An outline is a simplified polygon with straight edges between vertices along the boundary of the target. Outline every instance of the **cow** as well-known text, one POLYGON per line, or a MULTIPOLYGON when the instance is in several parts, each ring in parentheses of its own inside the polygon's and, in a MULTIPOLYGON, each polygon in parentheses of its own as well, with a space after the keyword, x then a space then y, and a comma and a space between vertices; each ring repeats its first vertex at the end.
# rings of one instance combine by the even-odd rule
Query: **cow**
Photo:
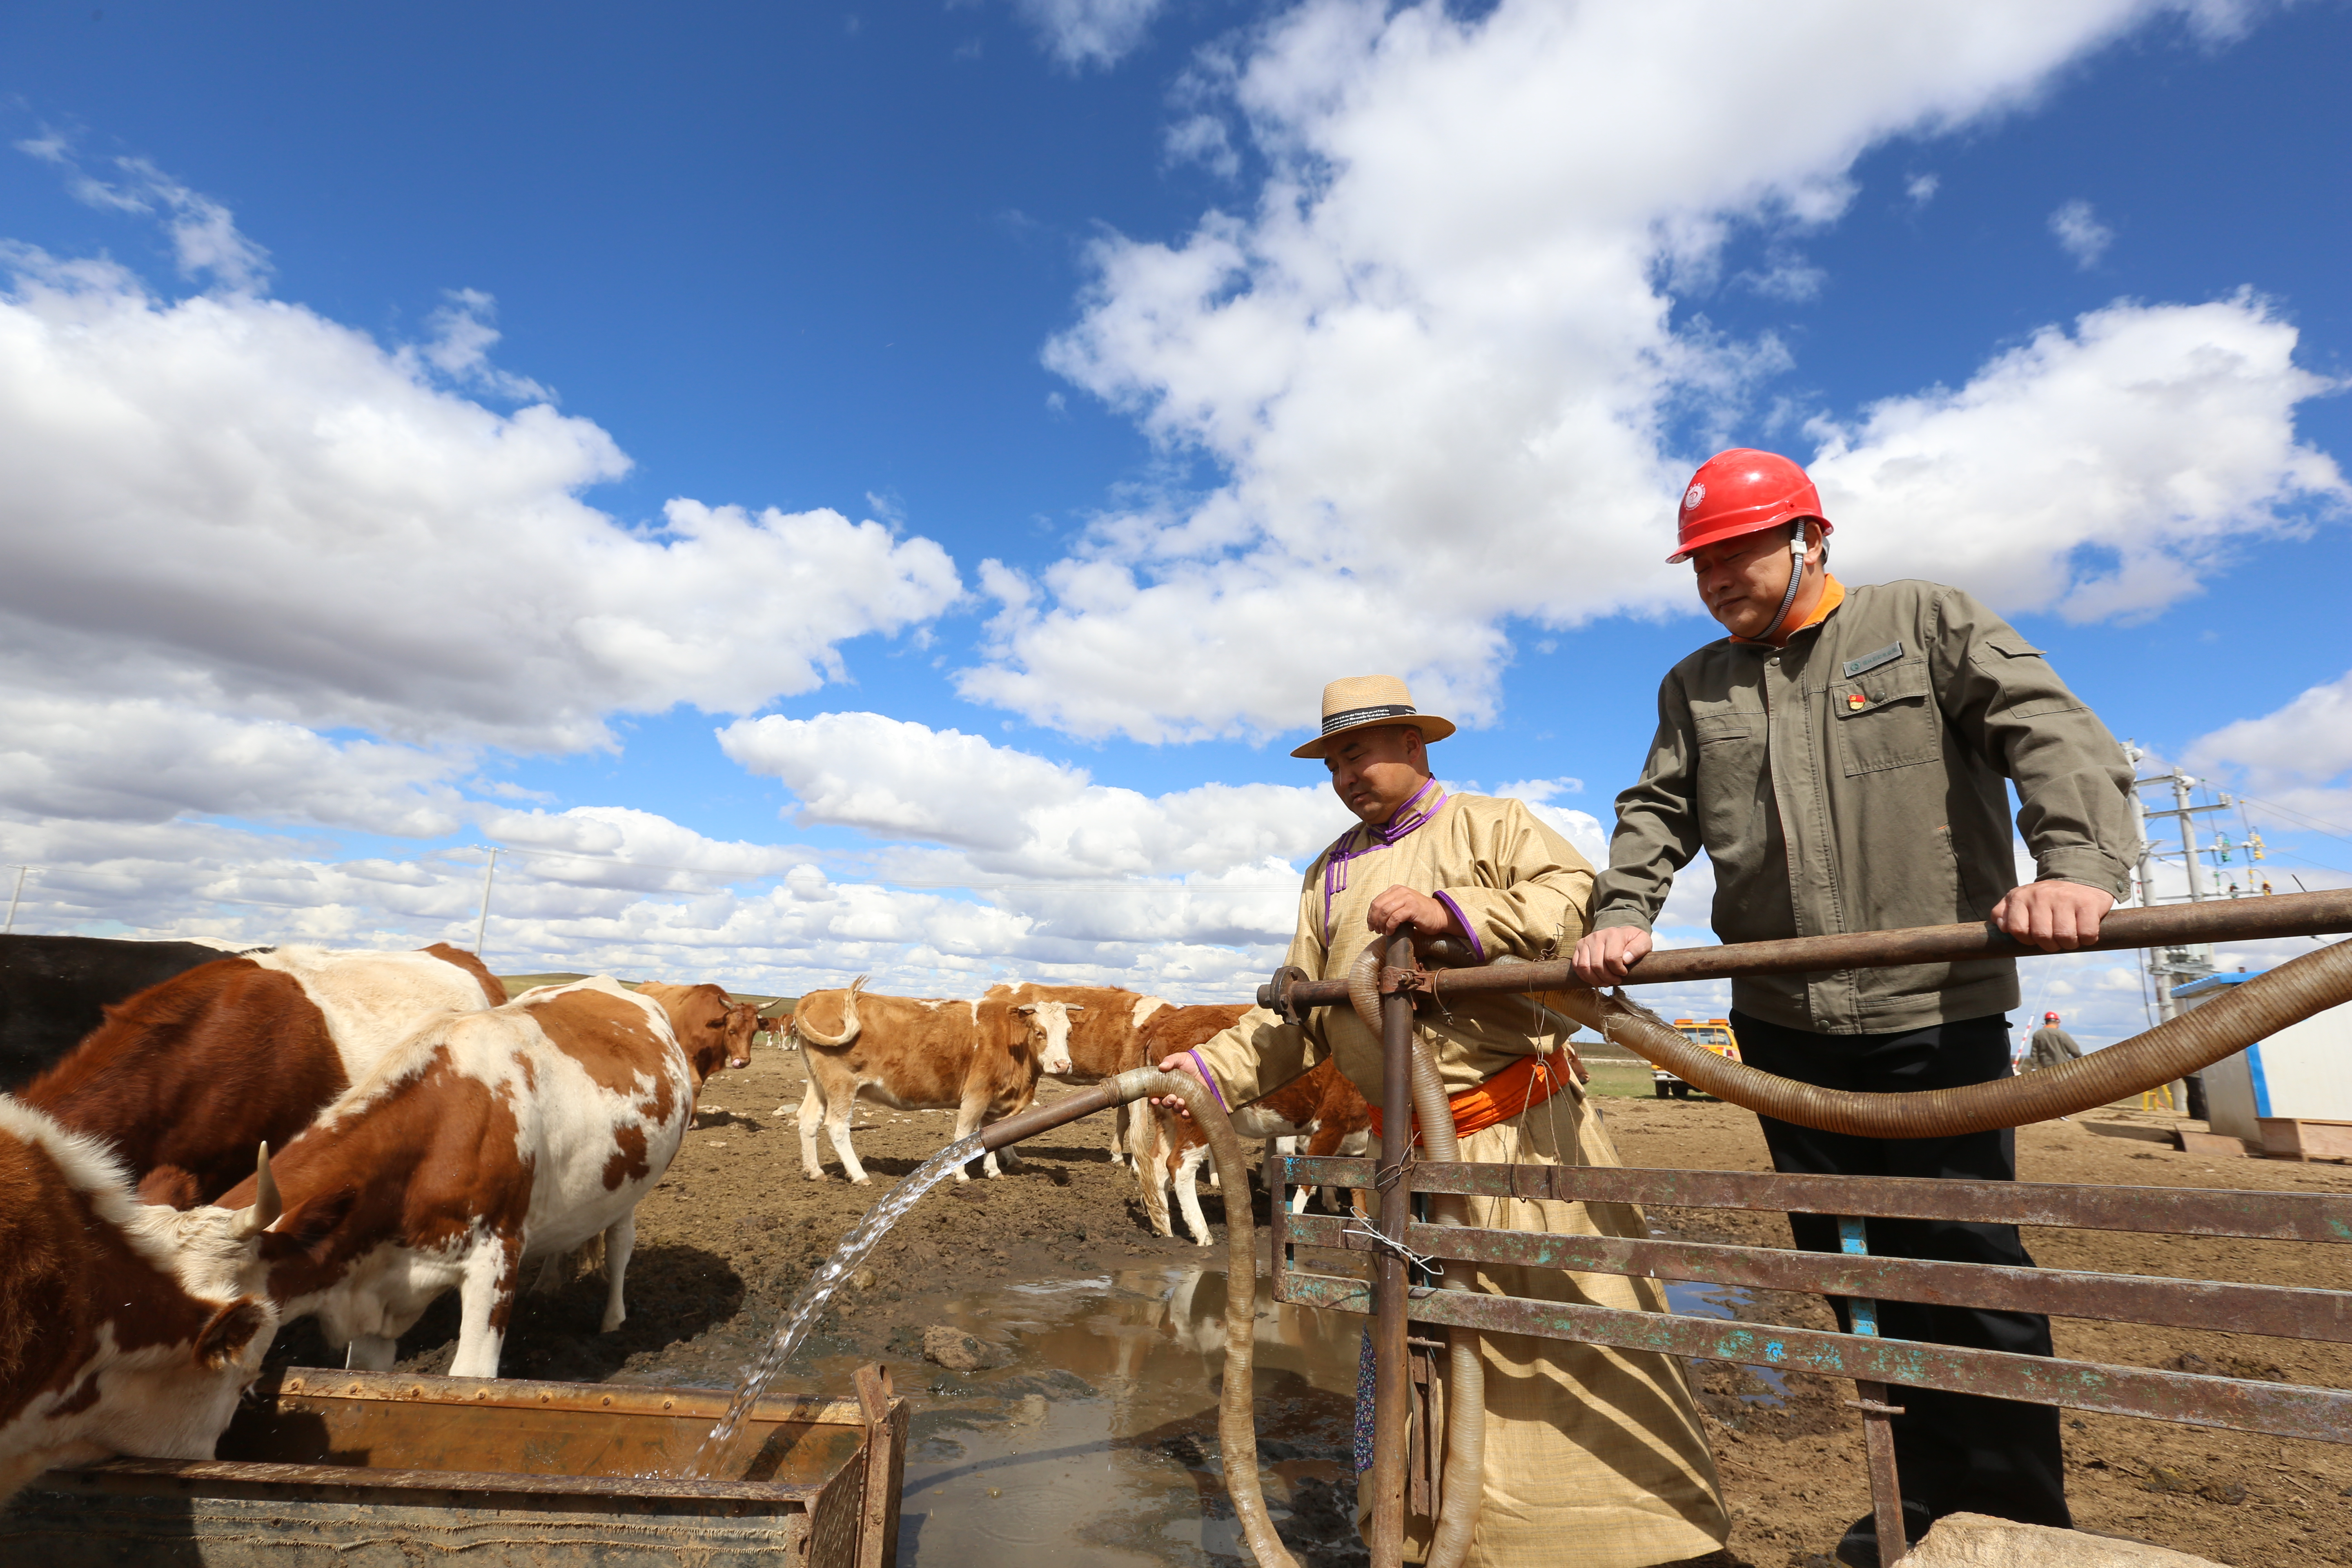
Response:
MULTIPOLYGON (((993 994, 973 1001, 881 996, 864 992, 865 975, 845 990, 825 990, 803 997, 793 1017, 809 1083, 798 1113, 804 1175, 811 1180, 824 1180, 815 1135, 822 1122, 851 1183, 869 1181, 850 1142, 848 1122, 853 1104, 860 1097, 902 1110, 956 1109, 955 1136, 960 1142, 988 1121, 1018 1112, 1034 1100, 1039 1075, 1069 1072, 1070 1004, 1059 1001, 1015 1002, 993 994)), ((991 1151, 982 1161, 986 1176, 999 1174, 999 1152, 991 1151)), ((1000 1152, 1006 1168, 1019 1163, 1009 1147, 1000 1152)))
POLYGON ((207 962, 106 1008, 102 1024, 69 1056, 25 1089, 20 1097, 74 1129, 108 1141, 130 1166, 144 1200, 185 1207, 213 1199, 245 1177, 257 1143, 287 1144, 321 1110, 415 1031, 451 1013, 477 1011, 506 1002, 505 987, 472 953, 437 943, 413 952, 355 952, 295 945, 207 962))
MULTIPOLYGON (((1335 1060, 1328 1058, 1307 1073, 1276 1090, 1233 1110, 1230 1121, 1238 1138, 1265 1140, 1265 1159, 1269 1163, 1302 1137, 1307 1140, 1305 1152, 1312 1157, 1361 1156, 1370 1152, 1370 1111, 1360 1090, 1339 1072, 1335 1060)), ((1170 1236, 1164 1184, 1172 1183, 1188 1228, 1197 1245, 1209 1246, 1213 1238, 1197 1194, 1197 1175, 1210 1151, 1196 1123, 1162 1109, 1157 1110, 1163 1152, 1146 1174, 1146 1212, 1158 1234, 1170 1236)), ((1312 1189, 1302 1185, 1292 1196, 1293 1212, 1302 1212, 1312 1189)), ((1338 1209, 1330 1190, 1322 1194, 1326 1210, 1338 1209)))
POLYGON ((770 1005, 781 1009, 772 1014, 763 1014, 760 1026, 770 1037, 771 1042, 775 1047, 785 1050, 798 1050, 799 1042, 793 1028, 794 1008, 791 1004, 776 1003, 770 1005))
POLYGON ((0 934, 0 1090, 13 1092, 63 1058, 103 1021, 102 1008, 184 972, 235 952, 269 951, 202 939, 150 941, 65 936, 0 934))
MULTIPOLYGON (((448 1016, 399 1045, 271 1162, 288 1209, 281 1223, 259 1237, 258 1258, 223 1282, 267 1294, 289 1321, 311 1315, 352 1369, 388 1370, 399 1338, 445 1290, 460 1291, 460 1330, 451 1375, 495 1377, 521 1269, 530 1260, 566 1255, 601 1236, 607 1282, 604 1332, 625 1321, 624 1278, 634 1243, 634 1210, 676 1156, 701 1083, 729 1060, 723 1037, 682 1049, 670 1007, 602 975, 535 990, 495 1010, 448 1016), (325 1205, 332 1223, 313 1219, 313 1205, 325 1205)), ((225 1229, 262 1184, 257 1177, 197 1212, 225 1229)))
POLYGON ((691 1056, 699 1057, 715 1038, 722 1047, 726 1067, 740 1069, 749 1066, 751 1039, 760 1024, 754 1005, 733 1003, 720 987, 708 983, 688 986, 650 981, 637 985, 638 994, 653 997, 671 1017, 679 1043, 691 1056))
POLYGON ((103 1143, 6 1096, 0 1096, 0 1502, 45 1468, 124 1454, 153 1458, 209 1459, 278 1330, 280 1313, 264 1295, 205 1284, 207 1276, 231 1272, 258 1251, 260 1230, 280 1216, 262 1203, 191 1233, 190 1215, 136 1201, 127 1168, 103 1143))
MULTIPOLYGON (((1055 1075, 1071 1083, 1094 1083, 1147 1063, 1141 1031, 1146 1020, 1171 1005, 1160 998, 1114 987, 1055 986, 1016 983, 993 986, 987 994, 1018 1003, 1061 1001, 1084 1016, 1073 1018, 1068 1036, 1069 1070, 1055 1075)), ((1148 1147, 1150 1137, 1150 1120, 1138 1107, 1123 1104, 1114 1109, 1108 1157, 1115 1165, 1127 1165, 1148 1147)))

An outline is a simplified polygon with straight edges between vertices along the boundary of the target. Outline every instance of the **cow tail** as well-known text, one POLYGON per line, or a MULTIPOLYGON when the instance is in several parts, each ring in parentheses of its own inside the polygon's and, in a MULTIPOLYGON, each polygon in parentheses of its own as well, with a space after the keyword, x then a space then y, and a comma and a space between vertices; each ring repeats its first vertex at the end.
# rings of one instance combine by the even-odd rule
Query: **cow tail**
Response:
POLYGON ((793 1030, 804 1043, 829 1048, 841 1048, 855 1040, 861 1029, 856 1008, 856 998, 869 976, 860 974, 844 993, 844 1024, 842 1031, 837 1037, 829 1037, 818 1031, 808 1017, 805 1005, 795 1008, 793 1030))

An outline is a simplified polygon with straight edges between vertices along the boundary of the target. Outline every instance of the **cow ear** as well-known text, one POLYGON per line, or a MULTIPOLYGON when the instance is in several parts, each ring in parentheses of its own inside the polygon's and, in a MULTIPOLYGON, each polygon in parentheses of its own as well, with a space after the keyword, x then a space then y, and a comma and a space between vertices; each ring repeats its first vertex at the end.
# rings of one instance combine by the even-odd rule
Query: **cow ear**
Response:
POLYGON ((261 1236, 261 1257, 274 1262, 315 1249, 344 1222, 359 1195, 356 1188, 345 1188, 308 1199, 285 1215, 274 1227, 261 1236))
POLYGON ((238 1358, 250 1342, 271 1328, 271 1316, 261 1299, 248 1295, 218 1309, 200 1331, 193 1348, 194 1358, 202 1365, 216 1371, 238 1358))

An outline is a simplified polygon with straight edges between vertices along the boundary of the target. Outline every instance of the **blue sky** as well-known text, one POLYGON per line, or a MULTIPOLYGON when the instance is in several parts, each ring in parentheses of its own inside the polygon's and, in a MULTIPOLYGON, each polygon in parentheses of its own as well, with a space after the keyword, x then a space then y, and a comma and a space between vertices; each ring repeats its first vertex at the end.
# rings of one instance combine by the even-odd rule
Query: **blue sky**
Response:
MULTIPOLYGON (((18 748, 0 742, 0 852, 36 867, 26 925, 369 941, 471 932, 476 859, 415 858, 484 841, 594 858, 525 858, 491 942, 505 963, 698 973, 787 988, 860 969, 941 991, 1020 969, 1223 995, 1266 965, 1289 905, 1279 881, 1344 822, 1286 750, 1325 679, 1385 661, 1469 724, 1439 755, 1449 777, 1525 791, 1590 842, 1643 753, 1657 674, 1710 634, 1661 548, 1682 474, 1719 444, 1815 454, 1853 574, 1956 581, 2014 616, 2122 735, 2311 821, 2352 824, 2352 677, 2333 591, 2352 559, 2345 525, 2352 112, 2331 73, 2352 49, 2344 5, 1801 5, 1750 38, 1706 7, 983 1, 880 8, 319 7, 12 6, 0 21, 0 233, 16 273, 0 346, 1 524, 27 569, 0 599, 18 748), (677 501, 747 510, 740 532, 697 535, 677 501)), ((2256 810, 2279 861, 2315 886, 2352 881, 2352 844, 2256 810)), ((2118 1033, 2130 972, 2078 965, 2084 1006, 2118 1033)))

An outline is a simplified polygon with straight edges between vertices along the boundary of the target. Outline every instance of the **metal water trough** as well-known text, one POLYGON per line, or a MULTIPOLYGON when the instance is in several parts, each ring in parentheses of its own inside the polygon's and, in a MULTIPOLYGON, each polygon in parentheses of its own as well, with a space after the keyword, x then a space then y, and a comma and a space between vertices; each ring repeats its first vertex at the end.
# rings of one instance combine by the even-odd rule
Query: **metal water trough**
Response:
POLYGON ((539 1568, 672 1563, 695 1568, 887 1568, 895 1562, 908 1412, 880 1367, 859 1369, 856 1400, 774 1396, 753 1406, 740 1473, 707 1481, 675 1479, 727 1406, 729 1392, 296 1369, 257 1384, 210 1461, 117 1460, 47 1473, 0 1512, 0 1561, 69 1568, 131 1563, 194 1568, 289 1568, 314 1563, 362 1568, 442 1560, 539 1568))

